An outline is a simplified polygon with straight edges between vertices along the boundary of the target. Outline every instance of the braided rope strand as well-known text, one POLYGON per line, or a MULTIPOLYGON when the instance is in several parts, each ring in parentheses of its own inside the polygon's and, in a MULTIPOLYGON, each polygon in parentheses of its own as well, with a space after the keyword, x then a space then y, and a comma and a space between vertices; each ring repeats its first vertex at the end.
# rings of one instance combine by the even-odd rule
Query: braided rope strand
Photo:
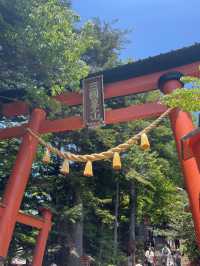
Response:
POLYGON ((148 126, 125 142, 121 144, 106 151, 99 153, 88 154, 82 155, 76 154, 69 152, 63 152, 44 141, 38 134, 34 132, 29 128, 27 128, 27 131, 33 136, 38 139, 39 143, 46 147, 50 151, 58 156, 63 159, 67 159, 71 161, 83 162, 104 160, 112 158, 115 152, 119 153, 124 152, 129 149, 132 145, 137 143, 140 138, 142 134, 150 132, 150 131, 158 126, 158 124, 175 108, 169 108, 158 118, 148 126))

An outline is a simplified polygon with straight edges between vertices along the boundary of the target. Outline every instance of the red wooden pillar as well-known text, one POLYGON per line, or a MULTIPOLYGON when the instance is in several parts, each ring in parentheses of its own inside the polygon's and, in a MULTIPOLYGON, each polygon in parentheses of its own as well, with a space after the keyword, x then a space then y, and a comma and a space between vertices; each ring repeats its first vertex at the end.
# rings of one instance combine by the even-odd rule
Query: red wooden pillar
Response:
MULTIPOLYGON (((24 135, 16 159, 12 172, 6 187, 3 199, 3 203, 5 207, 3 214, 0 220, 0 261, 6 258, 10 242, 11 241, 16 222, 16 218, 21 204, 31 169, 33 160, 37 149, 38 140, 32 136, 28 132, 24 132, 24 135)), ((45 118, 45 112, 40 109, 34 109, 31 116, 30 121, 28 127, 38 133, 41 124, 45 118)))
MULTIPOLYGON (((199 168, 199 172, 200 170, 200 128, 199 128, 197 129, 196 130, 197 134, 193 137, 196 139, 194 142, 191 140, 190 146, 195 157, 199 168)), ((192 137, 191 138, 192 140, 192 137)))
POLYGON ((37 238, 36 245, 34 252, 32 266, 41 266, 42 264, 43 259, 44 255, 49 232, 51 228, 51 222, 52 214, 50 210, 45 208, 41 210, 42 212, 43 217, 44 221, 44 225, 42 229, 40 231, 37 238))
MULTIPOLYGON (((186 135, 190 132, 195 128, 192 121, 191 116, 187 113, 180 110, 180 109, 176 108, 170 113, 170 117, 171 125, 176 143, 179 159, 181 163, 184 176, 185 185, 188 193, 195 229, 197 243, 200 248, 200 174, 197 163, 194 157, 187 160, 183 160, 181 154, 181 138, 186 135)), ((162 76, 159 81, 159 86, 162 92, 166 93, 166 94, 170 93, 174 90, 182 87, 182 83, 180 81, 181 74, 177 72, 171 72, 173 73, 168 73, 162 76)))

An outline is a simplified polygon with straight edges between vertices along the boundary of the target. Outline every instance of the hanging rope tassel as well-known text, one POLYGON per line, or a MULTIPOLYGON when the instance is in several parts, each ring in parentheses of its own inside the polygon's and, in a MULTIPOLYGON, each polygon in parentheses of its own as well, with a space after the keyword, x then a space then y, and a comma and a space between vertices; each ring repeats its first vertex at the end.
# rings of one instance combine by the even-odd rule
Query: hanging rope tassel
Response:
POLYGON ((84 176, 89 176, 87 177, 93 176, 93 172, 92 163, 91 161, 87 161, 84 171, 84 176))
POLYGON ((120 156, 118 152, 114 152, 113 161, 113 169, 116 170, 120 170, 121 168, 121 161, 120 156))
POLYGON ((50 158, 50 151, 47 147, 45 150, 45 151, 42 161, 47 164, 50 163, 51 159, 50 158))
POLYGON ((141 136, 141 142, 140 147, 144 150, 146 150, 150 148, 150 144, 147 136, 146 133, 143 133, 141 136))
POLYGON ((68 159, 64 159, 62 166, 60 168, 60 173, 64 175, 70 174, 69 173, 69 163, 68 159))

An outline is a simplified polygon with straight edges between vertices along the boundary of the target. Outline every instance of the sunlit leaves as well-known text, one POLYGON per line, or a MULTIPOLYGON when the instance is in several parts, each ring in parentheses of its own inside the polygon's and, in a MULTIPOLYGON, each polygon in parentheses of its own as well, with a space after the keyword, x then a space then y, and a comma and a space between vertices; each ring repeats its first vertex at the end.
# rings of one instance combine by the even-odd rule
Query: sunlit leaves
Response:
POLYGON ((50 0, 45 2, 36 4, 29 15, 28 24, 25 29, 24 34, 24 38, 26 41, 28 46, 37 56, 39 60, 38 63, 40 67, 44 67, 47 75, 47 83, 54 94, 60 93, 66 85, 76 89, 79 84, 79 80, 88 74, 88 67, 80 58, 81 54, 92 44, 92 37, 88 33, 90 32, 91 24, 87 23, 82 31, 76 32, 74 29, 74 23, 79 20, 78 16, 69 9, 60 4, 58 0, 50 0))
POLYGON ((182 79, 180 80, 185 83, 190 83, 192 88, 188 89, 184 88, 174 90, 173 93, 163 96, 163 97, 161 101, 165 104, 170 107, 178 107, 185 111, 191 112, 192 111, 199 111, 200 109, 200 79, 193 77, 186 77, 188 76, 180 78, 182 79))
POLYGON ((200 109, 200 88, 194 88, 192 89, 178 89, 176 90, 172 93, 163 97, 163 101, 167 106, 174 107, 178 107, 185 111, 191 112, 194 111, 199 111, 200 109))
POLYGON ((11 6, 10 1, 0 0, 0 4, 1 10, 0 15, 1 19, 0 24, 0 28, 2 25, 2 34, 0 38, 1 49, 0 54, 0 85, 4 90, 11 89, 25 90, 26 93, 24 98, 28 100, 30 104, 53 109, 54 105, 47 96, 59 94, 65 90, 79 90, 80 80, 88 74, 89 68, 85 62, 81 58, 84 52, 93 45, 94 41, 92 34, 93 25, 89 22, 78 28, 76 24, 79 22, 79 16, 72 11, 67 4, 58 0, 52 0, 44 1, 40 0, 22 1, 13 0, 11 6))

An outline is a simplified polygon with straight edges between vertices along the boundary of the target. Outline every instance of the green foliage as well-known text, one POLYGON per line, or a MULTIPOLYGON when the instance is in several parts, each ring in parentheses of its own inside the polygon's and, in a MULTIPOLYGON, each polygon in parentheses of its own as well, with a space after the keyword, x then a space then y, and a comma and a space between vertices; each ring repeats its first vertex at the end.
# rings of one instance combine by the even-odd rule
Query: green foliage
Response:
POLYGON ((73 208, 68 208, 68 206, 65 206, 63 210, 63 214, 62 215, 70 221, 70 222, 75 223, 79 220, 81 219, 82 215, 82 204, 79 204, 72 207, 73 208))
MULTIPOLYGON (((138 182, 137 189, 138 198, 137 207, 137 216, 140 222, 145 216, 148 217, 152 224, 160 224, 164 223, 168 221, 170 215, 168 211, 173 201, 175 193, 175 188, 173 182, 172 177, 166 176, 165 167, 166 169, 165 159, 159 157, 157 153, 152 151, 148 152, 145 152, 134 146, 128 154, 127 162, 125 160, 125 168, 127 172, 126 177, 127 180, 130 180, 130 176, 138 182)), ((168 164, 167 167, 171 167, 168 164)))
POLYGON ((83 57, 84 61, 85 61, 89 64, 91 72, 95 72, 103 70, 114 67, 122 63, 119 59, 119 53, 122 49, 124 44, 127 42, 126 37, 128 31, 126 30, 124 31, 114 28, 114 26, 117 21, 113 21, 111 24, 106 22, 101 22, 99 18, 94 18, 92 22, 93 26, 92 34, 97 42, 87 50, 83 57))
MULTIPOLYGON (((50 89, 53 95, 57 94, 63 91, 66 85, 67 86, 75 89, 79 87, 79 80, 88 74, 88 68, 84 61, 81 61, 80 58, 87 48, 90 47, 93 42, 93 37, 89 34, 92 28, 90 23, 85 24, 84 28, 78 33, 74 30, 74 23, 79 22, 79 17, 66 6, 60 4, 58 0, 50 0, 45 2, 37 1, 32 7, 31 13, 29 15, 28 25, 25 27, 22 38, 25 42, 32 53, 36 55, 39 60, 38 65, 42 67, 42 71, 44 71, 43 81, 50 89)), ((41 75, 41 70, 39 69, 39 75, 41 75)))
POLYGON ((35 106, 36 105, 52 109, 52 101, 48 96, 58 94, 69 88, 74 90, 78 90, 80 80, 88 74, 89 68, 81 58, 84 52, 94 43, 94 39, 91 34, 92 28, 92 23, 86 23, 81 30, 77 31, 74 25, 79 21, 79 17, 65 4, 57 0, 41 1, 43 0, 19 1, 8 1, 0 0, 0 5, 1 9, 0 16, 0 26, 2 33, 0 37, 1 50, 0 51, 0 85, 3 90, 15 89, 20 90, 25 90, 26 92, 24 97, 35 106))
POLYGON ((170 107, 174 107, 172 108, 178 107, 185 111, 190 112, 195 111, 199 111, 200 109, 200 88, 197 88, 193 89, 178 89, 176 90, 172 93, 163 97, 163 103, 170 107))
POLYGON ((192 219, 192 215, 190 211, 187 210, 189 205, 188 198, 186 192, 182 189, 181 191, 177 190, 177 194, 175 198, 176 206, 176 208, 173 207, 169 209, 170 215, 168 234, 170 234, 174 237, 178 239, 182 239, 183 243, 182 252, 188 256, 191 261, 197 262, 199 261, 200 253, 199 249, 196 244, 194 226, 192 219))
POLYGON ((154 189, 154 188, 151 182, 139 173, 134 169, 132 168, 126 175, 126 180, 135 180, 140 183, 144 185, 149 186, 153 189, 154 189))
POLYGON ((168 95, 163 96, 163 98, 161 100, 163 103, 170 107, 178 107, 185 111, 191 112, 194 111, 199 111, 200 109, 200 80, 196 78, 190 77, 184 77, 180 80, 185 83, 190 83, 192 84, 192 88, 191 89, 187 89, 183 88, 175 90, 174 92, 168 95))

